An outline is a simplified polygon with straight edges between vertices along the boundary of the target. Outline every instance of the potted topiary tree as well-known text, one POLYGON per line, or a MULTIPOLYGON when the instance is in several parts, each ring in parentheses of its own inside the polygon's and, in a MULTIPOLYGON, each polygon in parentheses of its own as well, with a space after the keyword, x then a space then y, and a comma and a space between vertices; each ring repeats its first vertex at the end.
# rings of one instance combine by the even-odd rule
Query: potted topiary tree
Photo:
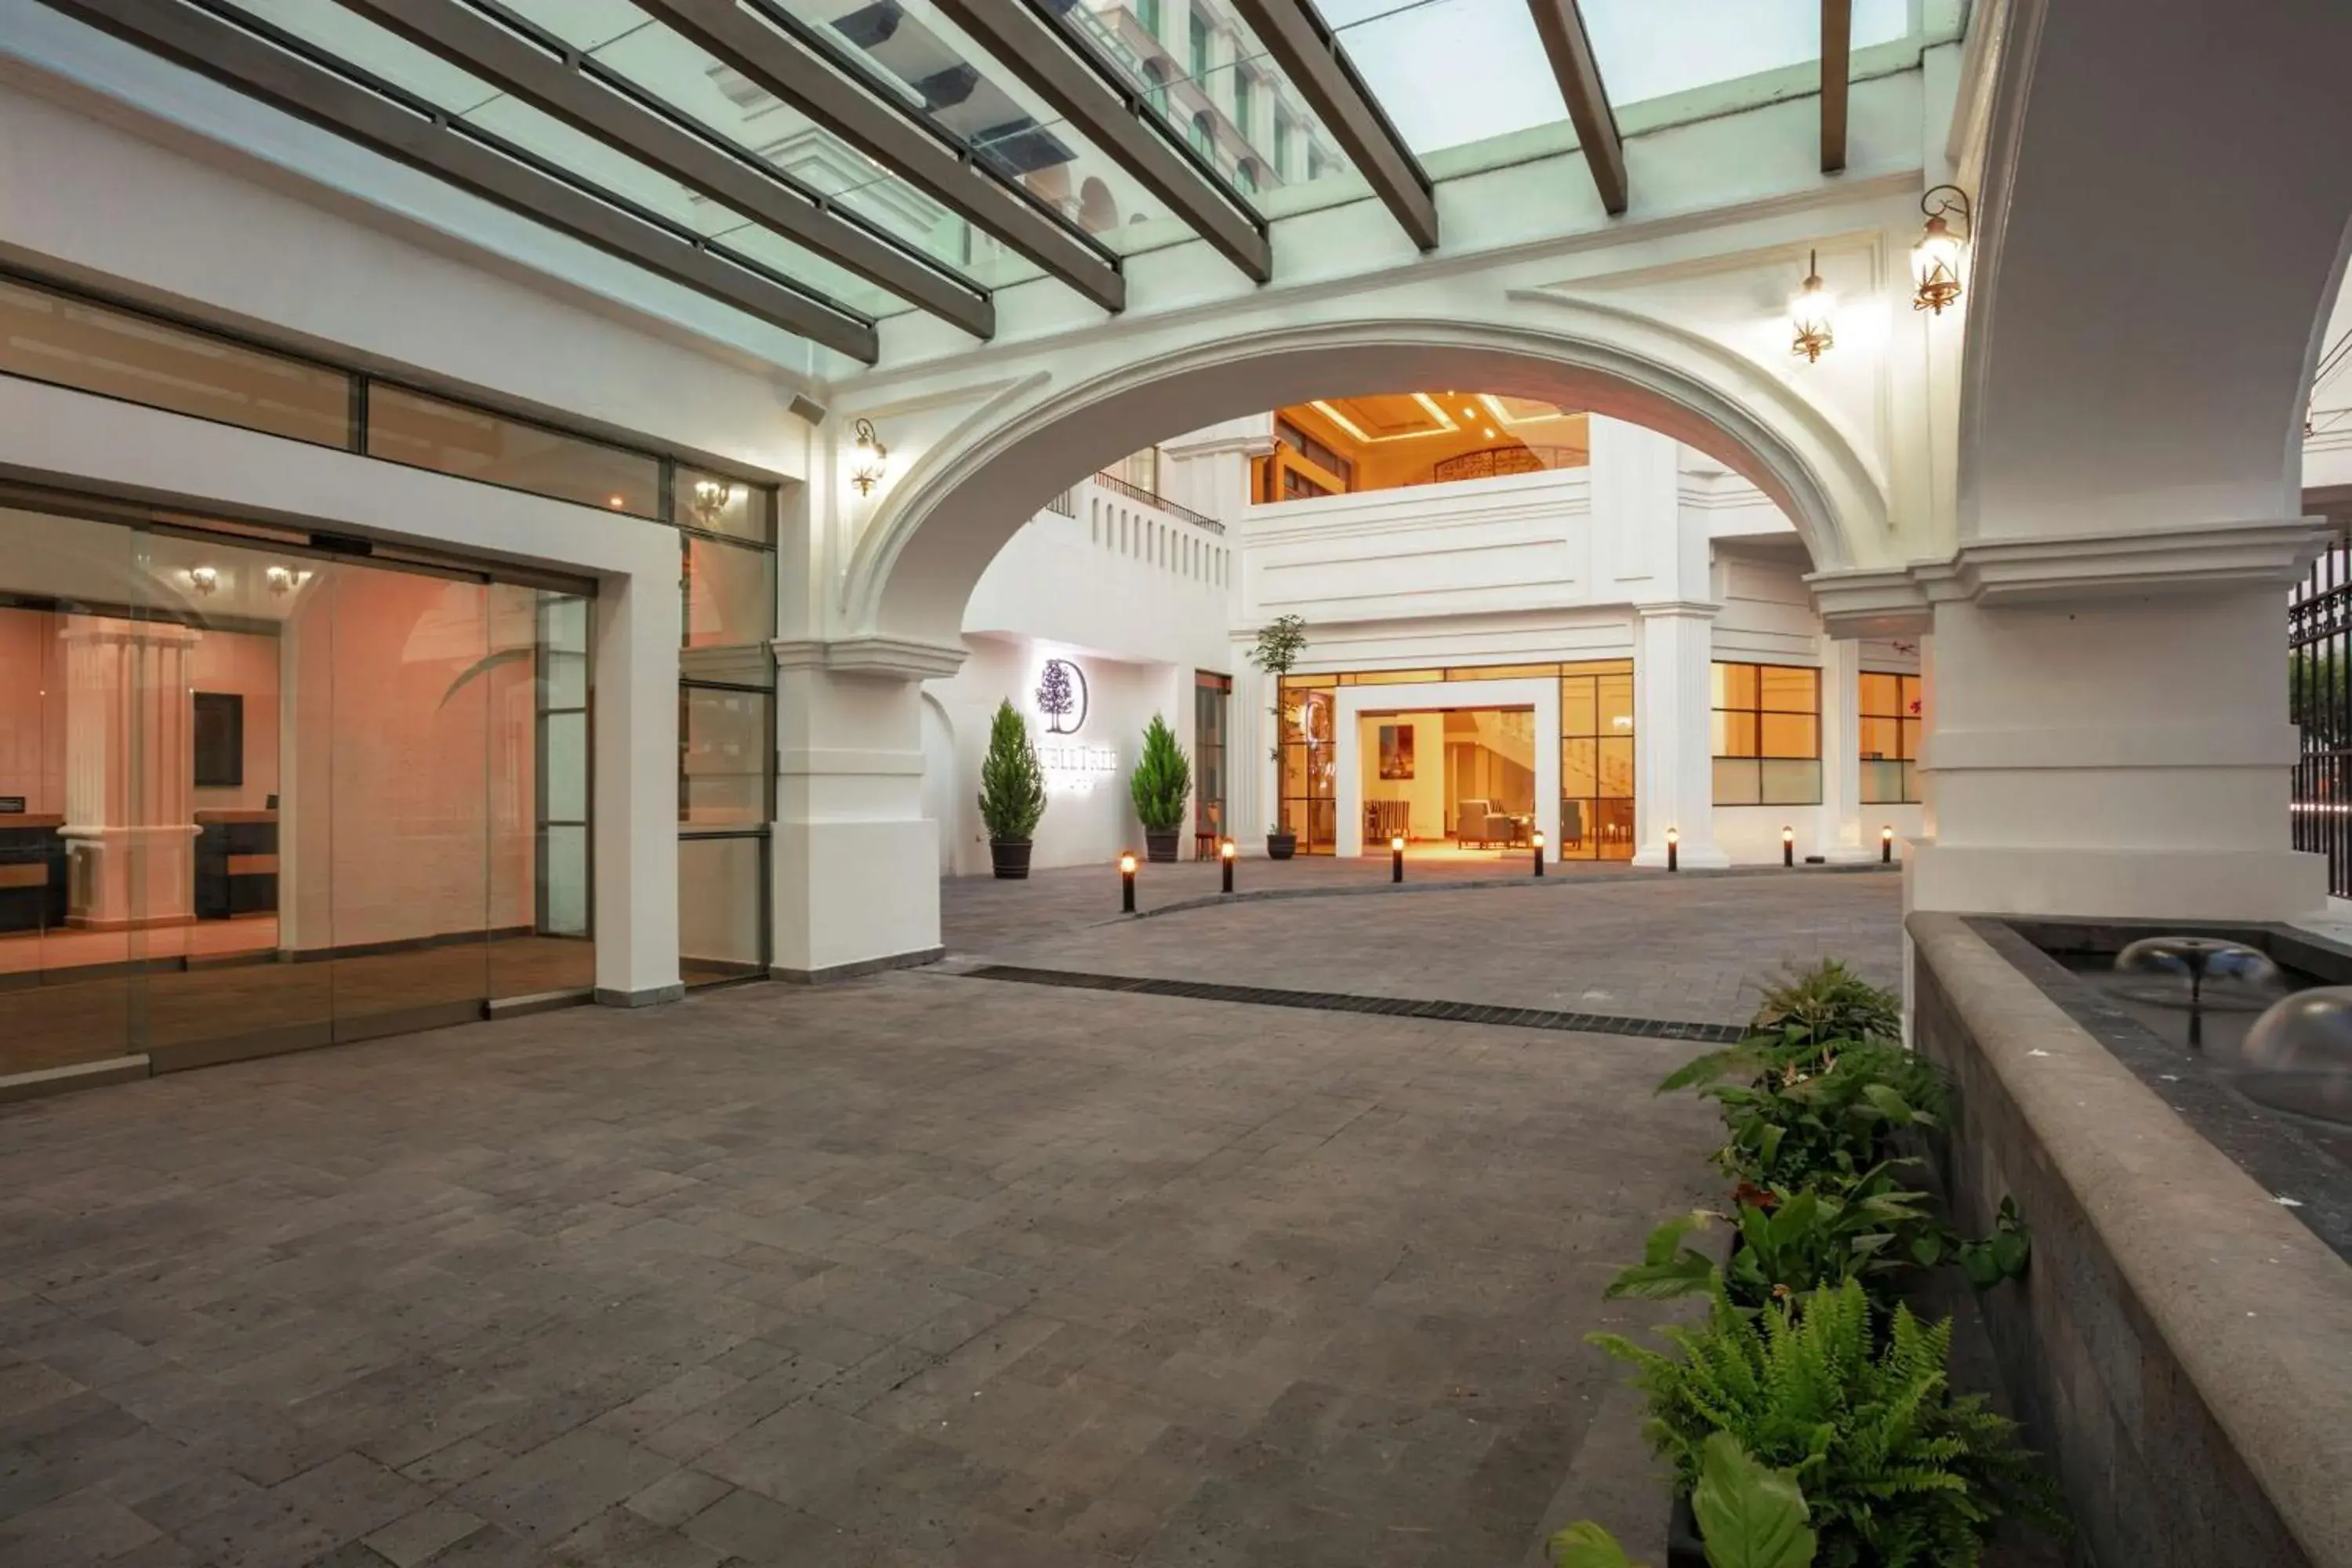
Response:
MULTIPOLYGON (((1292 670, 1307 643, 1302 616, 1285 614, 1257 631, 1254 647, 1247 656, 1252 663, 1267 675, 1273 683, 1274 700, 1269 710, 1275 721, 1274 742, 1269 752, 1277 768, 1277 796, 1278 800, 1284 714, 1282 704, 1282 679, 1292 670)), ((1267 831, 1267 852, 1270 858, 1287 861, 1296 853, 1297 838, 1278 805, 1276 823, 1267 831)))
POLYGON ((1023 720, 1009 700, 1002 702, 992 720, 988 751, 982 763, 979 807, 989 836, 994 876, 1005 879, 1025 879, 1028 874, 1034 832, 1045 808, 1046 798, 1042 767, 1023 720))
POLYGON ((1129 784, 1136 812, 1144 827, 1149 858, 1155 863, 1173 863, 1178 858, 1178 841, 1192 788, 1190 761, 1161 717, 1155 713, 1144 734, 1141 752, 1129 784))

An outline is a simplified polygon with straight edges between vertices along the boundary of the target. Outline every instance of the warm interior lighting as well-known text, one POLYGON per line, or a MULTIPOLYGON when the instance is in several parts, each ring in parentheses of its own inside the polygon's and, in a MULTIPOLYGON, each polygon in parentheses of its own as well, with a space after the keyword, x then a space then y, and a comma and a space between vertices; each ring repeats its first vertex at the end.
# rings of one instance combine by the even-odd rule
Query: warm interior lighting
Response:
POLYGON ((693 489, 693 509, 698 520, 707 525, 716 520, 734 498, 734 486, 730 482, 709 479, 696 480, 693 489))
POLYGON ((607 501, 608 507, 616 510, 624 508, 625 504, 625 497, 618 493, 608 495, 607 501))
POLYGON ((871 420, 861 417, 853 422, 853 430, 857 463, 851 475, 851 481, 861 496, 869 495, 884 476, 888 449, 879 439, 871 420))
POLYGON ((1392 837, 1391 846, 1392 852, 1402 853, 1405 847, 1405 840, 1402 836, 1392 837))
POLYGON ((1818 272, 1817 252, 1809 252, 1809 274, 1790 304, 1790 319, 1794 332, 1791 352, 1817 363, 1822 353, 1833 346, 1834 300, 1818 272))
POLYGON ((1119 860, 1119 869, 1123 875, 1133 875, 1137 868, 1137 858, 1131 851, 1121 854, 1119 860))
POLYGON ((209 596, 219 587, 219 574, 216 568, 207 565, 200 565, 190 569, 187 574, 191 587, 199 596, 209 596))
POLYGON ((1235 858, 1237 852, 1237 847, 1234 841, 1227 839, 1223 841, 1220 846, 1220 854, 1222 858, 1228 860, 1235 858))
POLYGON ((1539 851, 1545 847, 1546 840, 1544 833, 1537 832, 1531 836, 1532 847, 1539 851))
POLYGON ((265 578, 269 590, 273 595, 281 595, 292 590, 298 580, 296 573, 285 565, 273 564, 265 568, 265 578))
POLYGON ((1965 193, 1952 185, 1939 185, 1928 191, 1920 203, 1927 218, 1922 236, 1910 253, 1915 287, 1914 308, 1939 314, 1945 307, 1958 301, 1963 291, 1960 274, 1965 245, 1972 228, 1972 210, 1965 193))

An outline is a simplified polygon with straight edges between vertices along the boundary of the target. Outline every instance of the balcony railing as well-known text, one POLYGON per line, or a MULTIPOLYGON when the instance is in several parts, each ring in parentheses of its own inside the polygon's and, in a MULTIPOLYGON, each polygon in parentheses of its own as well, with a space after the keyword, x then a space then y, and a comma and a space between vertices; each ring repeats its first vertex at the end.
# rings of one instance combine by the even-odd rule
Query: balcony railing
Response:
POLYGON ((1222 523, 1107 472, 1099 472, 1093 477, 1096 483, 1141 503, 1171 514, 1205 531, 1221 535, 1226 531, 1222 523))
POLYGON ((1433 465, 1430 482, 1438 483, 1501 477, 1587 466, 1588 455, 1581 447, 1515 445, 1482 449, 1445 459, 1433 465))

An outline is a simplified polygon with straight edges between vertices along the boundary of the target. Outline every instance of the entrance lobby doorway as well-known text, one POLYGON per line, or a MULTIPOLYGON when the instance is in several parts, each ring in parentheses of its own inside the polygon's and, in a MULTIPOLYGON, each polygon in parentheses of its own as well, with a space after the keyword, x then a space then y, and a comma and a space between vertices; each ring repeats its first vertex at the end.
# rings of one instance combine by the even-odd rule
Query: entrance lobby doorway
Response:
POLYGON ((131 513, 68 499, 0 496, 0 1077, 145 1054, 157 1070, 480 1019, 495 1002, 587 994, 594 985, 590 870, 589 589, 496 579, 450 564, 320 547, 310 535, 131 513))
POLYGON ((1537 740, 1535 710, 1530 706, 1367 711, 1358 717, 1366 853, 1381 853, 1396 836, 1421 848, 1437 847, 1483 857, 1530 849, 1537 821, 1537 740))

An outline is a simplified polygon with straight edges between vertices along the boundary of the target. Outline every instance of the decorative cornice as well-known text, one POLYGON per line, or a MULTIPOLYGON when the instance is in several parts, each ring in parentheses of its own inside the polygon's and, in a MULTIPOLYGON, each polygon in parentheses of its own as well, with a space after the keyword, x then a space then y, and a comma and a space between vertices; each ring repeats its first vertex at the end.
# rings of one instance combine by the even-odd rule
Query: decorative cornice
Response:
POLYGON ((778 639, 772 644, 779 670, 824 669, 841 674, 911 680, 939 679, 955 675, 969 656, 961 645, 949 646, 874 634, 835 639, 778 639))
POLYGON ((1636 613, 1644 618, 1686 618, 1712 620, 1720 614, 1722 606, 1715 602, 1676 599, 1635 604, 1633 607, 1636 613))
POLYGON ((1948 560, 1913 563, 1900 567, 1814 573, 1806 577, 1819 614, 1832 635, 1885 637, 1928 629, 1933 605, 1956 601, 2003 606, 2207 593, 2218 588, 2286 588, 2302 574, 2333 532, 2324 519, 2298 518, 2138 531, 1978 542, 1963 546, 1948 560))

